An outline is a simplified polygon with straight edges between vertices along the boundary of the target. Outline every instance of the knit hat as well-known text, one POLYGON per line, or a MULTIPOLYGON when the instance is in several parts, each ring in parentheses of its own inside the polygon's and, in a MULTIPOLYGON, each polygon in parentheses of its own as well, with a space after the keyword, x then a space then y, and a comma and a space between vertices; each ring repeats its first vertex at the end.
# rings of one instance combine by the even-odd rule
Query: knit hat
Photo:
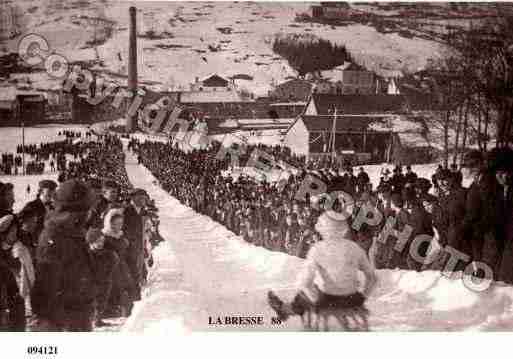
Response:
POLYGON ((94 196, 90 188, 80 181, 72 179, 61 183, 56 192, 55 201, 56 209, 59 211, 67 210, 72 211, 87 211, 92 205, 94 200, 94 196))
POLYGON ((337 219, 340 217, 340 213, 335 213, 332 211, 326 211, 319 217, 315 226, 316 231, 321 235, 323 239, 336 239, 347 238, 350 231, 347 221, 342 219, 337 219))

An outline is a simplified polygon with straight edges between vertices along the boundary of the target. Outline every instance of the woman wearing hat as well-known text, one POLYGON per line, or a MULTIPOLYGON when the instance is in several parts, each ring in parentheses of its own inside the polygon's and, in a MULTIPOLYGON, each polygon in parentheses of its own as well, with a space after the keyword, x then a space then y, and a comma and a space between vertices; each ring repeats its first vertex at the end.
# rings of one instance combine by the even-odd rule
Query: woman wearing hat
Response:
POLYGON ((32 293, 32 306, 33 312, 38 318, 38 329, 46 331, 91 331, 95 300, 94 267, 89 254, 89 250, 86 240, 86 231, 85 224, 87 212, 92 204, 93 197, 89 188, 82 182, 75 180, 70 180, 60 184, 55 197, 55 211, 49 215, 45 222, 44 229, 40 236, 37 251, 37 258, 36 279, 32 293))

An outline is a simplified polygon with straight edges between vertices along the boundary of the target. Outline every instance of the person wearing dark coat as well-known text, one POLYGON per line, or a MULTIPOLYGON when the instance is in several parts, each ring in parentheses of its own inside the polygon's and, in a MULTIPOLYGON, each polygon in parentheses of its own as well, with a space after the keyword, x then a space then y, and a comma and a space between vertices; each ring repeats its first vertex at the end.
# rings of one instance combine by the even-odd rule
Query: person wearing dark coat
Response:
POLYGON ((363 193, 366 189, 369 183, 370 183, 370 179, 368 175, 365 171, 363 167, 360 167, 359 172, 357 176, 357 183, 358 191, 359 193, 363 193))
POLYGON ((97 290, 96 293, 96 306, 94 323, 96 327, 101 327, 109 325, 102 320, 105 319, 105 314, 110 298, 113 285, 113 275, 119 265, 120 260, 118 255, 113 251, 105 248, 105 238, 100 230, 96 228, 90 228, 87 233, 86 240, 89 246, 92 256, 95 269, 95 277, 97 290))
POLYGON ((401 193, 404 187, 405 183, 405 178, 403 174, 402 173, 402 169, 399 165, 394 168, 394 173, 391 179, 390 178, 390 183, 392 187, 392 193, 401 193))
POLYGON ((31 297, 32 311, 37 317, 36 325, 38 330, 49 331, 91 331, 94 312, 96 288, 95 284, 94 265, 86 240, 85 220, 93 200, 90 190, 85 184, 77 180, 69 180, 62 183, 57 190, 55 198, 55 211, 47 217, 43 231, 40 236, 37 251, 36 277, 31 297))
POLYGON ((39 186, 36 199, 26 204, 22 211, 34 211, 37 216, 37 224, 34 235, 36 239, 38 238, 43 229, 44 222, 47 215, 54 210, 53 199, 55 195, 55 191, 57 187, 57 183, 51 180, 43 180, 39 182, 39 186))
POLYGON ((14 257, 11 251, 12 247, 17 240, 17 233, 18 225, 15 217, 11 214, 7 214, 3 211, 1 211, 4 215, 0 215, 0 331, 25 331, 26 322, 25 315, 25 305, 24 300, 20 293, 14 273, 20 272, 21 264, 19 260, 14 257))
POLYGON ((494 265, 492 268, 499 278, 504 277, 502 270, 505 269, 503 265, 511 258, 508 249, 508 254, 505 253, 506 246, 512 246, 509 242, 513 229, 512 224, 513 214, 513 194, 511 189, 513 169, 513 150, 506 148, 494 148, 488 155, 488 169, 491 174, 490 179, 491 185, 488 186, 489 191, 488 200, 490 211, 493 215, 490 218, 492 235, 495 239, 497 252, 495 257, 490 260, 491 264, 494 265))
POLYGON ((472 182, 467 191, 465 203, 465 215, 463 219, 462 230, 463 240, 468 241, 472 250, 472 254, 471 259, 473 262, 482 261, 485 238, 490 228, 489 217, 486 202, 487 185, 489 184, 488 175, 485 171, 484 163, 484 158, 481 152, 477 150, 471 150, 464 156, 463 167, 465 177, 471 178, 472 182))
MULTIPOLYGON (((416 201, 411 201, 411 205, 408 209, 408 219, 407 224, 412 228, 412 232, 405 250, 409 252, 406 253, 406 261, 409 269, 419 271, 423 268, 423 263, 415 260, 410 253, 410 247, 413 241, 419 236, 428 236, 432 239, 434 235, 432 216, 422 205, 422 204, 416 201)), ((426 257, 431 242, 422 242, 417 248, 417 254, 422 257, 426 257)))
POLYGON ((411 166, 408 165, 406 168, 407 171, 405 175, 404 176, 404 182, 413 184, 415 183, 417 179, 417 175, 416 173, 412 171, 411 166))
POLYGON ((135 300, 141 300, 141 286, 143 281, 144 267, 144 245, 143 241, 144 229, 144 217, 146 213, 145 209, 148 197, 146 191, 142 189, 135 189, 130 193, 131 201, 124 211, 124 222, 123 231, 129 242, 129 247, 127 253, 127 263, 136 288, 135 300))
POLYGON ((446 201, 446 210, 445 214, 448 226, 447 237, 447 244, 451 247, 458 250, 463 253, 470 255, 472 252, 468 242, 463 239, 463 223, 465 215, 466 197, 466 190, 459 185, 456 178, 449 189, 446 201))
POLYGON ((456 164, 452 164, 451 167, 451 171, 454 177, 454 180, 457 185, 461 187, 462 185, 463 175, 460 169, 459 171, 456 164))
POLYGON ((122 316, 128 316, 131 311, 132 305, 132 301, 135 297, 135 289, 133 280, 128 266, 126 260, 129 243, 122 230, 124 221, 123 210, 115 208, 108 211, 104 218, 104 225, 102 232, 104 239, 104 248, 117 254, 119 261, 119 266, 115 267, 113 275, 112 290, 109 304, 111 309, 115 309, 122 316))
POLYGON ((116 182, 109 180, 103 182, 101 189, 101 194, 96 202, 92 207, 89 212, 87 220, 87 226, 95 228, 102 228, 103 224, 103 218, 108 210, 112 208, 119 207, 119 187, 116 182))
POLYGON ((13 186, 11 183, 4 183, 0 182, 0 216, 2 216, 13 213, 13 206, 15 202, 13 186))

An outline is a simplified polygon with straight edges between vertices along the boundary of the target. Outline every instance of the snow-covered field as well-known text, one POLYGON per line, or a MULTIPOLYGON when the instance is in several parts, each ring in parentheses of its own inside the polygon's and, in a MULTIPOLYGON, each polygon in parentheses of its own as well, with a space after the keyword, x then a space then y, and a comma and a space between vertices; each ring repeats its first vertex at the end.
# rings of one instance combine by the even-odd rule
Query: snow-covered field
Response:
MULTIPOLYGON (((272 40, 277 33, 309 33, 347 46, 356 61, 377 72, 407 69, 415 71, 424 66, 428 58, 436 57, 440 49, 437 43, 417 38, 408 39, 395 34, 380 34, 371 26, 357 24, 341 27, 312 23, 294 23, 295 14, 306 12, 311 3, 297 2, 169 2, 148 1, 127 3, 122 1, 83 1, 71 3, 60 0, 24 0, 15 2, 24 12, 25 33, 33 33, 45 36, 51 48, 71 61, 102 61, 94 68, 106 76, 124 83, 126 76, 126 68, 128 49, 128 7, 133 4, 138 8, 138 31, 140 35, 154 34, 154 38, 138 38, 140 80, 161 88, 178 88, 187 89, 196 76, 200 78, 215 72, 225 76, 244 74, 254 77, 253 81, 244 81, 239 85, 264 96, 273 82, 278 83, 296 74, 286 61, 272 52, 272 40), (96 49, 89 44, 95 40, 99 42, 96 49), (98 21, 96 19, 107 19, 112 22, 98 21), (111 34, 107 29, 112 27, 111 34)), ((35 87, 49 88, 57 84, 42 73, 26 75, 31 78, 35 87)), ((14 39, 5 46, 12 52, 15 48, 19 39, 14 39)))
MULTIPOLYGON (((83 133, 87 131, 87 126, 70 124, 71 125, 53 124, 48 125, 32 126, 33 127, 25 126, 25 145, 38 145, 42 142, 50 142, 61 141, 65 139, 64 135, 59 136, 59 132, 66 130, 83 133)), ((0 127, 0 153, 5 152, 16 152, 16 145, 21 145, 22 141, 22 127, 0 127)))
MULTIPOLYGON (((40 180, 47 179, 57 180, 57 173, 46 172, 42 175, 10 176, 0 175, 0 182, 9 182, 14 184, 15 200, 14 208, 15 212, 21 210, 28 201, 35 199, 35 194, 40 180), (27 192, 27 186, 30 186, 30 192, 27 192)), ((59 136, 59 132, 66 130, 83 133, 87 131, 87 127, 82 125, 44 125, 25 128, 25 145, 38 145, 42 142, 52 142, 64 140, 65 136, 59 136)), ((15 153, 17 145, 22 144, 22 129, 18 127, 0 127, 0 153, 10 152, 15 153)), ((31 156, 26 156, 28 161, 31 156)))

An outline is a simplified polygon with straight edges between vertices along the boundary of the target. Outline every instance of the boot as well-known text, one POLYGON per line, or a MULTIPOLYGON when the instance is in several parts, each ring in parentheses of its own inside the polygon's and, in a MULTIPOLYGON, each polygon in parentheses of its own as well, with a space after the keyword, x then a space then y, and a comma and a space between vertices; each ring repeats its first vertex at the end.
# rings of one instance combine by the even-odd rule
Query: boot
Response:
POLYGON ((287 320, 289 316, 289 314, 285 308, 284 307, 284 303, 273 291, 269 291, 268 294, 268 302, 271 307, 276 313, 279 319, 283 322, 287 320))

